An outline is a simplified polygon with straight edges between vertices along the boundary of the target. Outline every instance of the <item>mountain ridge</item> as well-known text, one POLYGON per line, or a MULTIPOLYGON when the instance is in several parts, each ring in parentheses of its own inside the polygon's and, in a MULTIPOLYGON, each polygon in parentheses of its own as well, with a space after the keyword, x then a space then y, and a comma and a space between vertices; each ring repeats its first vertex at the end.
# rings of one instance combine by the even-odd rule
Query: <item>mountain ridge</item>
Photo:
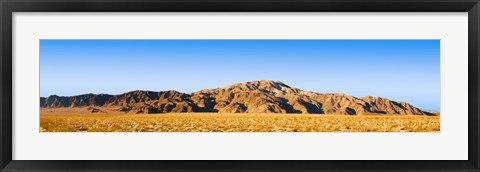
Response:
POLYGON ((103 94, 85 94, 73 96, 61 96, 53 95, 46 97, 40 97, 40 108, 47 108, 76 107, 89 107, 93 106, 104 107, 108 107, 120 111, 131 113, 158 113, 205 112, 232 113, 290 113, 351 115, 374 114, 411 115, 438 115, 420 109, 405 102, 397 102, 385 98, 368 96, 359 98, 344 94, 336 93, 319 93, 293 88, 279 81, 263 80, 252 81, 232 84, 227 86, 211 89, 206 89, 191 93, 184 93, 173 90, 155 92, 151 91, 136 90, 117 95, 103 94))

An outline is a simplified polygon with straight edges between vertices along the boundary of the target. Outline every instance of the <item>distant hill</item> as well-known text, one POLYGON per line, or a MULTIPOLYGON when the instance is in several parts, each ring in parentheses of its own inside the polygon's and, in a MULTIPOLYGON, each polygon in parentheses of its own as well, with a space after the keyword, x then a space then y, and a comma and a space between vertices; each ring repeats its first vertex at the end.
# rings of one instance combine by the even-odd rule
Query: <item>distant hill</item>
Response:
POLYGON ((433 114, 436 116, 439 116, 440 114, 440 112, 436 110, 422 110, 425 112, 433 114))
POLYGON ((173 91, 164 91, 158 92, 137 90, 118 95, 98 94, 87 94, 67 97, 54 95, 40 98, 40 107, 45 108, 76 107, 89 107, 93 106, 114 108, 119 111, 134 113, 200 112, 241 113, 290 113, 351 115, 374 114, 421 115, 438 115, 437 113, 433 113, 421 110, 405 102, 397 102, 389 100, 385 98, 366 96, 368 97, 359 98, 343 94, 324 94, 302 90, 297 88, 293 88, 279 81, 261 80, 234 84, 220 88, 203 90, 189 94, 173 91))

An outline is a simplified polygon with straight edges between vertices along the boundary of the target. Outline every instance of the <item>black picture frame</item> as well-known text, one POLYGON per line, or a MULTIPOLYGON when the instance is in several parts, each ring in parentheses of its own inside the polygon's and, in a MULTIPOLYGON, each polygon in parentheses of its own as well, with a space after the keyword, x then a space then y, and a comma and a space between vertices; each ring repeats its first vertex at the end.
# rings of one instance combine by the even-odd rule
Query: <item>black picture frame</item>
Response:
POLYGON ((0 0, 1 36, 2 41, 0 46, 1 58, 0 121, 1 119, 0 136, 1 140, 0 155, 1 171, 65 171, 69 170, 82 171, 374 171, 479 171, 479 97, 478 86, 480 69, 479 64, 480 53, 479 42, 479 12, 480 8, 479 0, 0 0), (468 136, 468 160, 460 161, 449 160, 441 161, 428 160, 424 161, 416 161, 412 160, 402 161, 371 160, 367 161, 245 161, 123 161, 96 161, 92 160, 84 161, 52 160, 45 161, 23 160, 12 160, 12 16, 12 12, 468 12, 468 77, 469 81, 468 112, 468 136))

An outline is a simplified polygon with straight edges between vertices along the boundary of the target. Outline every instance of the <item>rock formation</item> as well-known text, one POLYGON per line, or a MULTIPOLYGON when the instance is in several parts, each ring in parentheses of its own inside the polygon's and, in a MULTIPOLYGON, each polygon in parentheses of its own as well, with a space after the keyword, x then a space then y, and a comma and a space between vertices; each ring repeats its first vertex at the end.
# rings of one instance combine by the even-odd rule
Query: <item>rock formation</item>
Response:
POLYGON ((366 96, 368 97, 359 98, 343 94, 324 94, 306 91, 296 88, 292 88, 285 84, 278 81, 262 80, 235 84, 220 88, 203 90, 189 94, 173 91, 163 91, 159 92, 147 91, 133 91, 118 95, 98 94, 87 94, 67 97, 54 95, 44 98, 40 98, 40 107, 45 108, 76 107, 107 107, 126 112, 135 113, 202 112, 237 113, 292 113, 315 114, 357 115, 370 114, 423 115, 438 115, 430 112, 423 111, 407 103, 392 101, 385 98, 366 96))

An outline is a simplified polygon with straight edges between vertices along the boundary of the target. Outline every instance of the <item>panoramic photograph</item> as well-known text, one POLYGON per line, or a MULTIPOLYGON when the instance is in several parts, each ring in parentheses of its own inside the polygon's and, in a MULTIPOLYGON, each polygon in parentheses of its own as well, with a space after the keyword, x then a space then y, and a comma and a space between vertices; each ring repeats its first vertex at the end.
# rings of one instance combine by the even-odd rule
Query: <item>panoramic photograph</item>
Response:
POLYGON ((440 132, 440 40, 40 40, 40 132, 440 132))

